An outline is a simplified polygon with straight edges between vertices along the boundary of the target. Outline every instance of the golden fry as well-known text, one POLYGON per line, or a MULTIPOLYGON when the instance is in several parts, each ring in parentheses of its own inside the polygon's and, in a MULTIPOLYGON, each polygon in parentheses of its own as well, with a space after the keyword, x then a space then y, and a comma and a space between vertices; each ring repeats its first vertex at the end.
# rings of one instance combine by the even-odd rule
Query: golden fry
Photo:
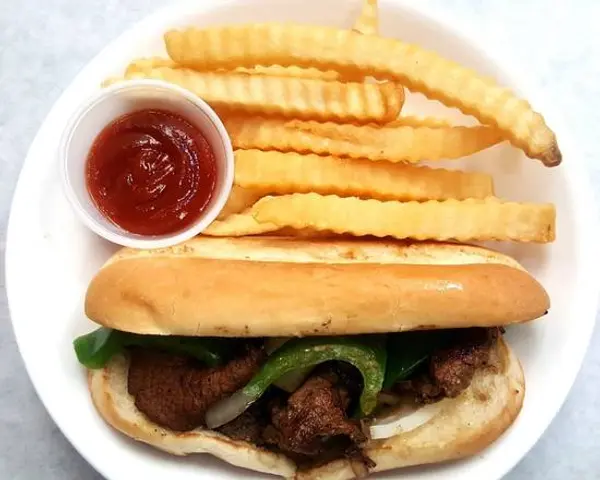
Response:
MULTIPOLYGON (((315 68, 303 68, 295 66, 291 66, 285 67, 276 65, 262 66, 258 65, 250 68, 244 67, 240 67, 227 71, 230 73, 239 74, 262 75, 318 79, 330 81, 338 80, 340 76, 338 72, 332 70, 326 71, 322 71, 315 68)), ((143 57, 132 60, 127 67, 125 71, 125 75, 129 75, 138 72, 142 72, 156 68, 168 67, 169 68, 179 68, 178 64, 169 58, 155 57, 143 57)), ((225 71, 221 71, 218 73, 225 73, 225 71)))
POLYGON ((353 31, 366 35, 377 35, 379 28, 378 0, 363 0, 361 12, 353 27, 353 31))
POLYGON ((394 85, 385 85, 333 82, 314 79, 223 73, 202 73, 188 69, 157 68, 129 74, 126 78, 149 78, 163 80, 176 84, 191 91, 211 104, 239 110, 250 113, 262 113, 311 119, 365 122, 387 122, 397 117, 401 109, 404 98, 394 85))
POLYGON ((329 230, 339 233, 350 233, 357 236, 372 235, 379 237, 391 236, 399 239, 476 241, 491 240, 508 240, 543 243, 554 241, 555 235, 555 210, 553 205, 504 202, 495 198, 462 200, 430 201, 425 203, 369 200, 312 194, 289 195, 277 197, 265 197, 255 204, 252 211, 258 221, 296 228, 313 228, 319 230, 329 230))
POLYGON ((172 60, 168 58, 156 57, 144 57, 138 58, 130 62, 125 71, 125 75, 131 75, 135 73, 142 72, 156 68, 168 67, 169 68, 177 68, 178 64, 172 60))
POLYGON ((385 200, 442 200, 452 198, 462 199, 469 198, 484 198, 493 195, 493 181, 491 176, 481 173, 470 173, 384 162, 375 162, 314 155, 301 155, 296 153, 266 152, 258 150, 236 150, 235 155, 235 184, 252 190, 280 194, 316 192, 324 195, 333 194, 345 197, 352 196, 385 200))
POLYGON ((339 235, 329 231, 321 231, 313 229, 308 228, 304 229, 296 229, 289 227, 285 227, 273 232, 268 234, 269 236, 288 237, 315 238, 320 238, 339 237, 339 235))
POLYGON ((244 67, 239 67, 233 70, 233 73, 239 73, 255 75, 265 75, 285 77, 306 78, 319 79, 329 81, 334 81, 340 79, 340 74, 334 70, 322 71, 315 68, 303 68, 295 66, 289 66, 285 67, 277 65, 263 66, 258 65, 250 68, 244 67))
POLYGON ((271 223, 259 223, 248 210, 242 213, 229 215, 222 220, 215 220, 201 233, 210 236, 219 236, 217 237, 227 236, 238 237, 236 236, 254 235, 276 231, 279 227, 271 223))
POLYGON ((311 121, 290 121, 288 127, 305 131, 328 138, 333 141, 353 144, 353 150, 339 155, 355 158, 368 158, 372 160, 386 160, 396 162, 400 161, 413 163, 424 160, 452 159, 466 156, 482 150, 502 141, 500 133, 492 127, 483 126, 469 127, 422 127, 400 126, 395 127, 367 125, 361 126, 329 122, 323 123, 311 121))
POLYGON ((263 197, 264 193, 251 189, 242 187, 238 185, 233 185, 230 195, 225 205, 219 214, 216 220, 222 220, 231 215, 240 213, 246 210, 256 203, 259 199, 263 197))
POLYGON ((406 126, 415 127, 442 128, 448 128, 453 126, 452 121, 442 118, 428 116, 424 117, 414 116, 400 116, 399 118, 382 126, 387 128, 392 127, 406 126))
POLYGON ((123 77, 113 76, 104 79, 100 84, 101 88, 105 88, 110 86, 116 83, 123 81, 123 77))
POLYGON ((366 158, 373 161, 408 162, 414 163, 424 160, 434 160, 463 157, 487 148, 503 140, 495 128, 486 126, 433 128, 427 127, 414 128, 409 126, 391 127, 368 125, 359 126, 350 124, 322 123, 310 121, 300 121, 224 114, 222 118, 235 148, 286 151, 323 154, 351 158, 366 158))
POLYGON ((505 137, 531 157, 539 159, 546 165, 555 166, 561 162, 561 154, 554 134, 539 113, 534 112, 528 102, 519 98, 508 89, 500 87, 493 79, 480 76, 471 70, 417 46, 393 39, 367 35, 331 27, 268 23, 262 24, 219 27, 202 30, 193 28, 182 31, 174 30, 166 33, 165 42, 170 57, 179 63, 196 68, 230 68, 260 64, 296 65, 303 67, 314 67, 324 70, 334 69, 344 74, 357 74, 395 81, 414 91, 421 92, 452 107, 457 107, 467 114, 473 115, 483 123, 497 126, 505 137))
POLYGON ((295 134, 294 129, 288 126, 288 119, 251 116, 219 110, 219 114, 229 135, 234 148, 243 149, 254 149, 308 152, 312 151, 326 153, 324 145, 317 144, 321 139, 314 135, 299 131, 295 134), (311 148, 314 139, 315 151, 311 148))

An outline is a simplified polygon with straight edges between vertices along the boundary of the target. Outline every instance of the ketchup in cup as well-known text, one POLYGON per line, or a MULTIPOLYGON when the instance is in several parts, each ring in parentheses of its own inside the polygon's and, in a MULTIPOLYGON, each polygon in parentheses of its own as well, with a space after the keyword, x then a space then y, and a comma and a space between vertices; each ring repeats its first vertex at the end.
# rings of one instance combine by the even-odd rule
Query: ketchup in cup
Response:
POLYGON ((162 109, 145 109, 121 116, 106 126, 95 140, 88 156, 85 171, 87 188, 95 205, 110 221, 131 233, 143 235, 164 235, 180 231, 194 223, 208 206, 216 190, 217 178, 217 162, 211 146, 200 130, 180 115, 162 109))

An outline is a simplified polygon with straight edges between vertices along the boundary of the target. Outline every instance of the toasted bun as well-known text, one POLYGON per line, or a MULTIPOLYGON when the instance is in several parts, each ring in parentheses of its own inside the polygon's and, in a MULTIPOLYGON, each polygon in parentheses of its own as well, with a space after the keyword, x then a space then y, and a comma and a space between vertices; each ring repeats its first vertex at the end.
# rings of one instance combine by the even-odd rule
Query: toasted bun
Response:
POLYGON ((142 334, 164 334, 202 336, 295 336, 353 334, 402 331, 416 329, 507 325, 532 320, 544 314, 549 307, 549 298, 543 287, 512 258, 483 248, 455 244, 429 243, 410 244, 393 242, 260 237, 256 238, 197 238, 173 248, 148 251, 125 249, 116 254, 98 273, 89 286, 85 302, 86 313, 90 319, 107 327, 142 334))
POLYGON ((231 464, 260 472, 271 473, 285 477, 293 476, 295 464, 284 456, 251 446, 244 442, 233 440, 216 432, 200 429, 182 433, 165 429, 149 421, 135 406, 133 397, 128 393, 127 384, 129 362, 125 355, 117 355, 103 369, 89 370, 88 381, 94 405, 105 420, 113 427, 134 439, 151 445, 159 449, 175 455, 186 455, 192 453, 209 453, 231 464))
MULTIPOLYGON (((456 398, 442 400, 439 412, 428 421, 412 431, 400 434, 384 440, 371 441, 365 449, 365 453, 376 462, 375 472, 407 466, 439 462, 469 456, 479 452, 498 438, 514 421, 522 406, 525 388, 523 372, 517 359, 501 339, 492 354, 495 359, 494 367, 477 371, 469 388, 456 398)), ((89 386, 94 404, 101 415, 110 425, 130 437, 176 455, 185 455, 193 453, 209 453, 234 465, 289 478, 306 479, 323 478, 341 480, 355 478, 350 463, 346 460, 338 460, 312 470, 297 472, 295 464, 285 456, 267 451, 245 442, 233 440, 216 432, 199 429, 184 433, 178 433, 160 427, 152 423, 135 407, 133 397, 127 393, 127 380, 128 360, 123 356, 117 356, 103 369, 89 371, 89 386)))

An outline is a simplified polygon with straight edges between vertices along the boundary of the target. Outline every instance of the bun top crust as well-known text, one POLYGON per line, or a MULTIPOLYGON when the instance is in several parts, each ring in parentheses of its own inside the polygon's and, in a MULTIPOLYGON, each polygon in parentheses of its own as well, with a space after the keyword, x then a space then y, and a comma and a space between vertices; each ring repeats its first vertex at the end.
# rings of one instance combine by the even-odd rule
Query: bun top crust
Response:
POLYGON ((204 336, 287 336, 332 335, 403 331, 414 329, 504 325, 532 320, 544 314, 549 307, 549 298, 543 287, 512 258, 484 248, 446 243, 409 243, 360 240, 305 239, 273 237, 215 238, 199 237, 175 247, 148 251, 128 249, 121 250, 100 270, 88 288, 85 304, 86 313, 90 319, 107 327, 143 334, 162 334, 204 336))

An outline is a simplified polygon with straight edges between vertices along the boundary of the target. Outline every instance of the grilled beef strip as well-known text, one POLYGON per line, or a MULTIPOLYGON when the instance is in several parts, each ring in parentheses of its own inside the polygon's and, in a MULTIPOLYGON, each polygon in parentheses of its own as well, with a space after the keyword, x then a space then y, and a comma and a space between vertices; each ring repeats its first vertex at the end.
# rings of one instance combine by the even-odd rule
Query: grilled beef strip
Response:
POLYGON ((266 354, 262 345, 247 343, 241 348, 241 352, 227 363, 218 367, 207 367, 188 357, 171 354, 151 349, 138 348, 131 351, 128 378, 128 392, 135 397, 135 406, 153 422, 176 431, 187 431, 203 425, 206 410, 214 403, 230 395, 247 384, 256 373, 266 358, 266 354))
POLYGON ((445 397, 452 398, 456 397, 469 386, 476 371, 487 365, 490 357, 490 351, 497 341, 501 333, 499 328, 468 328, 450 331, 450 337, 447 345, 434 353, 426 364, 425 369, 413 378, 396 384, 394 388, 397 392, 412 394, 417 402, 424 403, 430 403, 438 401, 445 397))
MULTIPOLYGON (((286 454, 303 466, 311 466, 345 456, 367 468, 374 467, 373 462, 365 456, 360 447, 368 438, 359 421, 350 417, 362 389, 362 378, 357 370, 345 363, 328 362, 316 368, 300 387, 290 395, 274 387, 243 414, 217 430, 231 438, 241 440, 286 454)), ((230 395, 247 384, 267 357, 262 345, 249 341, 237 356, 224 365, 209 368, 190 358, 149 349, 132 349, 128 380, 128 391, 134 396, 136 407, 153 422, 176 431, 187 431, 204 425, 204 413, 214 403, 230 395)), ((476 370, 488 364, 491 349, 500 335, 500 328, 471 328, 450 332, 450 342, 431 356, 423 371, 410 380, 401 382, 393 388, 399 392, 412 394, 418 402, 427 403, 459 395, 470 383, 476 370)))

